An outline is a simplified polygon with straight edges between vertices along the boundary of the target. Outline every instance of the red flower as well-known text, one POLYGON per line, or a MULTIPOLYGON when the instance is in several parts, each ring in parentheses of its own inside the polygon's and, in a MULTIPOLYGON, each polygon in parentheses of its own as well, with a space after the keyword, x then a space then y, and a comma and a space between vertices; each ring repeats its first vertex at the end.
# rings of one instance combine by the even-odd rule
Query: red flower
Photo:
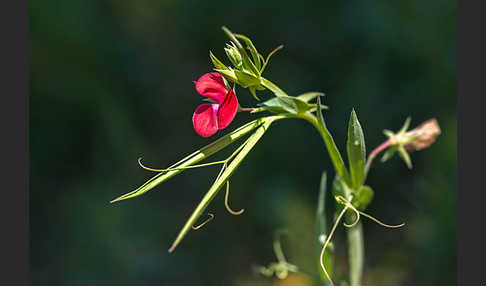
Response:
POLYGON ((207 73, 200 77, 198 81, 194 81, 197 92, 201 95, 217 102, 212 104, 202 104, 198 106, 192 117, 193 125, 196 132, 203 137, 208 137, 214 134, 219 130, 228 126, 234 118, 238 109, 238 101, 236 96, 231 88, 227 89, 220 74, 216 72, 207 73))

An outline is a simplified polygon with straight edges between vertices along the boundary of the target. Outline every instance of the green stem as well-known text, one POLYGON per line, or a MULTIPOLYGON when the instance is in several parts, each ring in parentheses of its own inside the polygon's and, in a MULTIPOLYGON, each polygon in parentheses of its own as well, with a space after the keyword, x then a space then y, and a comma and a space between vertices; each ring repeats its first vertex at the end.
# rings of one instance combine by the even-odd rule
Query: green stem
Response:
MULTIPOLYGON (((361 222, 347 230, 348 246, 350 273, 350 286, 360 286, 363 269, 364 255, 364 249, 363 232, 361 222)), ((320 112, 318 110, 319 119, 308 112, 300 117, 308 121, 317 129, 324 141, 335 169, 338 176, 339 176, 350 186, 350 177, 335 143, 332 136, 327 128, 320 112)), ((350 193, 345 195, 349 197, 350 193)))
POLYGON ((350 273, 350 286, 361 286, 361 280, 363 271, 364 257, 364 245, 362 225, 360 221, 357 225, 351 228, 347 229, 348 247, 348 257, 349 261, 350 273))
POLYGON ((311 123, 317 130, 320 134, 323 139, 336 172, 340 178, 341 178, 349 185, 351 185, 350 181, 350 177, 340 153, 334 141, 332 136, 326 126, 323 120, 319 120, 313 115, 309 113, 305 113, 300 116, 301 118, 305 119, 311 123))

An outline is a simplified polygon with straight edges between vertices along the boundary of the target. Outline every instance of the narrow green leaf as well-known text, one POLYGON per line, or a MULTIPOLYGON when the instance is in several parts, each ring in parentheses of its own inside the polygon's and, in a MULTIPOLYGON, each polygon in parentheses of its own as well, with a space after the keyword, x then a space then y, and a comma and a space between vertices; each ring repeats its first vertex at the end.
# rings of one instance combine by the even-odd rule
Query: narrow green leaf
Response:
POLYGON ((288 96, 286 93, 277 86, 268 80, 262 77, 261 78, 261 85, 266 88, 273 92, 276 96, 288 96))
MULTIPOLYGON (((209 157, 227 146, 261 125, 265 122, 264 118, 259 118, 240 127, 227 135, 200 149, 191 154, 169 167, 170 168, 180 168, 189 166, 209 157)), ((125 194, 111 201, 111 203, 136 197, 142 195, 158 185, 185 170, 181 169, 166 172, 162 172, 156 175, 135 190, 125 194)))
MULTIPOLYGON (((327 177, 326 172, 322 172, 317 205, 316 216, 317 247, 316 257, 317 259, 317 266, 319 270, 321 281, 327 284, 328 280, 324 272, 321 267, 320 262, 320 254, 324 243, 327 238, 327 235, 329 231, 327 225, 326 208, 325 208, 327 192, 327 177)), ((324 254, 323 261, 325 267, 329 275, 333 276, 333 265, 334 247, 329 247, 324 254)))
POLYGON ((364 172, 364 167, 366 160, 366 152, 363 131, 359 122, 356 114, 353 108, 350 118, 348 128, 347 150, 352 184, 352 188, 356 190, 363 184, 364 172))
POLYGON ((321 92, 306 92, 308 93, 304 93, 296 97, 308 103, 311 100, 319 96, 324 96, 325 94, 321 92))
POLYGON ((258 105, 265 107, 269 111, 277 114, 288 113, 295 114, 304 113, 311 110, 312 106, 308 104, 304 101, 296 97, 284 96, 274 97, 258 105))
POLYGON ((173 251, 185 236, 212 200, 226 181, 227 181, 243 160, 263 135, 270 125, 275 119, 274 117, 262 117, 263 122, 247 140, 244 147, 241 150, 231 162, 225 170, 213 184, 206 194, 204 196, 180 232, 170 248, 169 252, 173 251))
POLYGON ((321 104, 320 97, 317 97, 317 125, 316 127, 320 129, 320 132, 322 136, 332 161, 337 174, 347 183, 350 185, 350 179, 349 174, 344 163, 340 153, 331 135, 326 126, 321 110, 321 104))
POLYGON ((228 70, 228 68, 218 59, 214 55, 210 50, 210 58, 215 68, 215 69, 228 70))
POLYGON ((232 42, 234 42, 240 53, 242 57, 243 63, 243 65, 247 68, 255 75, 259 75, 259 71, 253 63, 249 58, 244 48, 235 36, 229 29, 224 26, 222 28, 223 30, 232 42))
POLYGON ((327 176, 326 172, 323 172, 321 176, 317 206, 316 218, 317 230, 318 237, 317 239, 320 246, 321 242, 319 240, 319 236, 322 234, 326 234, 328 230, 327 229, 327 220, 325 210, 326 195, 327 185, 327 176))
POLYGON ((252 55, 253 61, 257 69, 260 70, 261 68, 261 63, 260 59, 259 54, 256 48, 252 42, 249 38, 243 35, 239 34, 234 34, 236 38, 242 39, 246 44, 252 55))

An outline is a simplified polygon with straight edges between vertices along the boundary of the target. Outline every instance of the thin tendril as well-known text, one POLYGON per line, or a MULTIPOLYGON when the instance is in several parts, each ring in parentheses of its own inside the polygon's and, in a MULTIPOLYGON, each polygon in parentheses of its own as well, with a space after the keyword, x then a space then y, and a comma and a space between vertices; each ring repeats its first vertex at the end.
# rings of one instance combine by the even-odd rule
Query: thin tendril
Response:
POLYGON ((225 201, 224 203, 227 210, 230 214, 235 215, 241 215, 244 211, 244 209, 242 209, 238 211, 234 211, 230 208, 228 203, 229 191, 229 179, 227 182, 227 185, 225 197, 225 201))
POLYGON ((351 224, 346 224, 344 221, 343 225, 348 228, 354 227, 359 221, 360 219, 360 212, 350 203, 348 201, 346 205, 353 210, 356 214, 356 220, 351 224))
POLYGON ((249 141, 249 137, 245 142, 238 147, 226 160, 223 160, 227 162, 237 155, 246 145, 249 141))
POLYGON ((327 272, 325 267, 324 265, 323 258, 325 251, 326 248, 330 240, 333 235, 336 228, 345 212, 348 208, 348 205, 346 205, 341 212, 337 218, 335 223, 332 228, 330 233, 321 251, 320 258, 320 264, 327 278, 332 286, 334 286, 334 284, 332 280, 327 272))
POLYGON ((215 182, 218 180, 226 168, 227 167, 227 163, 225 162, 222 167, 217 177, 216 178, 215 182))
POLYGON ((214 219, 214 214, 210 213, 208 213, 209 217, 209 218, 199 225, 197 227, 193 226, 192 227, 193 230, 197 230, 201 228, 208 223, 213 219, 214 219))
POLYGON ((404 223, 397 225, 389 225, 382 222, 375 218, 370 215, 367 214, 360 211, 358 212, 362 214, 362 215, 372 220, 382 226, 389 228, 397 228, 401 227, 405 225, 405 223, 404 223))
POLYGON ((337 202, 342 204, 353 210, 356 214, 356 218, 354 222, 351 224, 346 224, 344 221, 343 225, 348 228, 354 227, 359 221, 360 219, 360 212, 347 200, 342 196, 340 195, 338 196, 335 197, 335 198, 337 202))
MULTIPOLYGON (((214 165, 223 164, 227 164, 227 162, 237 155, 242 148, 247 144, 248 140, 247 140, 234 151, 227 159, 203 164, 194 165, 183 167, 179 167, 164 169, 158 169, 152 168, 145 166, 141 163, 142 157, 138 158, 138 163, 140 167, 146 170, 156 172, 166 172, 178 170, 182 170, 194 168, 204 167, 214 165)), ((218 177, 219 179, 219 174, 218 177)))
POLYGON ((156 169, 145 166, 141 163, 142 158, 139 158, 138 160, 138 164, 144 169, 149 171, 158 172, 166 172, 178 170, 182 170, 186 169, 202 167, 220 164, 224 164, 225 163, 224 159, 223 161, 217 161, 204 164, 194 165, 184 167, 180 167, 164 169, 156 169))

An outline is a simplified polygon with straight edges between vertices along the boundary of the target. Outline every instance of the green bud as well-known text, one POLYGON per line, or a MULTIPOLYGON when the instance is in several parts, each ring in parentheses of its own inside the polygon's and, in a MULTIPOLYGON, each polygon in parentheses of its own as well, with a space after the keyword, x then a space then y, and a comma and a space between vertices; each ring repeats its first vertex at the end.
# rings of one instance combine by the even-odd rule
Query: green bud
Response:
POLYGON ((226 47, 227 48, 224 48, 228 58, 237 69, 241 69, 243 65, 243 63, 242 58, 240 53, 234 44, 233 42, 232 45, 227 44, 226 47))

